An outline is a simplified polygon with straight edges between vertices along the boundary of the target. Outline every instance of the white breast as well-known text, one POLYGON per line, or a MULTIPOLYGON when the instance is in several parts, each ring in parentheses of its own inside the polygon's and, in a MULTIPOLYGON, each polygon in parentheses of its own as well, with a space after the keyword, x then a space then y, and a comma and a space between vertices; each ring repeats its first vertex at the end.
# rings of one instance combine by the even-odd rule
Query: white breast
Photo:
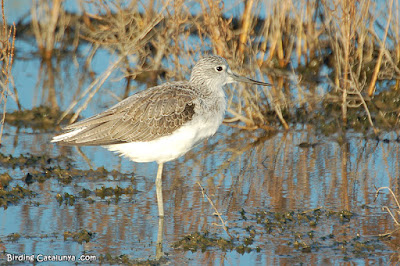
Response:
POLYGON ((218 109, 211 112, 206 112, 202 114, 195 114, 192 120, 181 127, 172 134, 167 136, 161 137, 155 140, 146 142, 136 142, 103 146, 106 148, 128 158, 133 161, 138 162, 150 162, 155 161, 159 163, 162 163, 173 160, 183 155, 191 149, 201 141, 211 136, 215 133, 222 122, 225 110, 225 99, 222 104, 221 102, 218 109))

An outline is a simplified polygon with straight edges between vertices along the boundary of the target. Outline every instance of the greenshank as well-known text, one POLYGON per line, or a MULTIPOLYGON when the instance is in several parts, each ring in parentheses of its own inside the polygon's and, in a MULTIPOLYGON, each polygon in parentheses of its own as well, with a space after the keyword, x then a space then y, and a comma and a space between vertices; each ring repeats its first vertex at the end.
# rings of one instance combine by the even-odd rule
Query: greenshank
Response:
POLYGON ((63 134, 53 137, 52 141, 64 145, 88 146, 99 145, 126 157, 135 162, 158 162, 158 168, 156 182, 156 187, 159 217, 164 217, 164 211, 162 193, 162 172, 164 163, 175 159, 183 155, 203 140, 213 135, 222 123, 226 107, 226 98, 222 87, 227 83, 242 82, 265 86, 270 86, 270 84, 258 81, 238 75, 231 71, 226 60, 219 56, 209 56, 201 59, 194 66, 189 81, 180 81, 162 84, 132 95, 104 112, 67 126, 63 134))

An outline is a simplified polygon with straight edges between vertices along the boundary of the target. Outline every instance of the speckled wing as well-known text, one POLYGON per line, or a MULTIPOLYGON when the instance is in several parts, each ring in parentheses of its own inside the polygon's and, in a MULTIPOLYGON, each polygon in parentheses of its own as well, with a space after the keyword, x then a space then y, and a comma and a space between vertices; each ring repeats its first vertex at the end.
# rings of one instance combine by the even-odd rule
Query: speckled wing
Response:
POLYGON ((90 145, 109 145, 133 142, 140 142, 151 141, 170 134, 192 119, 195 111, 195 103, 196 95, 187 82, 176 82, 174 83, 168 83, 158 86, 149 89, 131 96, 127 98, 111 108, 97 115, 70 125, 63 129, 69 132, 54 138, 53 141, 66 145, 77 145, 81 146, 90 145))

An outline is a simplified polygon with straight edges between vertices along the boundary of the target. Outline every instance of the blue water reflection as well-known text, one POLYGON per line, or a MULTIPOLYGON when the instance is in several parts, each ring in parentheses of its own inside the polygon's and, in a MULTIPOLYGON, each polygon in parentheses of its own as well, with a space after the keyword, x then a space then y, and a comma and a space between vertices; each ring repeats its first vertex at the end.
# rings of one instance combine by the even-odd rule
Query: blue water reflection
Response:
MULTIPOLYGON (((235 251, 228 252, 212 249, 205 252, 189 252, 173 248, 170 244, 190 233, 207 230, 226 237, 222 229, 214 224, 218 221, 210 204, 202 195, 199 183, 203 186, 233 231, 244 226, 239 213, 243 208, 247 213, 262 211, 283 212, 301 210, 305 211, 321 207, 336 210, 350 210, 357 216, 347 224, 328 222, 318 228, 321 235, 333 234, 375 236, 394 229, 394 224, 386 212, 381 210, 381 206, 393 206, 393 201, 386 193, 375 201, 375 187, 389 186, 398 194, 400 170, 400 146, 395 132, 390 132, 381 137, 390 140, 386 144, 356 133, 346 133, 347 141, 341 140, 342 136, 319 136, 312 127, 302 126, 290 131, 268 136, 263 131, 243 132, 223 125, 214 137, 203 143, 178 160, 166 164, 163 177, 164 197, 166 213, 164 237, 164 249, 171 264, 195 263, 216 264, 292 264, 300 262, 311 264, 340 264, 346 261, 345 256, 339 251, 327 248, 309 253, 296 251, 287 243, 293 239, 270 237, 266 233, 257 240, 254 246, 261 246, 261 251, 241 255, 235 251), (301 147, 304 142, 316 145, 301 147)), ((156 163, 133 163, 100 147, 82 147, 82 155, 75 147, 62 147, 49 143, 55 132, 40 132, 27 128, 18 128, 5 124, 1 153, 15 157, 28 154, 67 157, 71 159, 73 167, 82 170, 103 167, 108 171, 116 170, 126 175, 116 177, 110 174, 103 178, 92 176, 73 176, 71 183, 65 184, 55 177, 48 179, 42 183, 35 182, 28 187, 22 179, 30 172, 44 170, 35 166, 11 168, 0 164, 0 174, 7 173, 13 178, 9 186, 20 185, 35 192, 37 197, 27 198, 0 210, 0 251, 19 254, 73 254, 78 256, 84 253, 102 255, 109 253, 114 255, 127 254, 130 258, 143 260, 154 258, 158 223, 154 180, 157 169, 156 163), (94 191, 103 187, 132 187, 136 192, 131 195, 122 195, 117 203, 113 196, 104 198, 91 194, 92 201, 78 195, 84 188, 94 191), (95 234, 91 241, 80 244, 70 239, 64 240, 64 231, 75 231, 85 229, 95 234), (72 206, 57 203, 56 195, 67 193, 77 196, 72 206), (6 241, 12 233, 19 233, 22 237, 15 241, 6 241)), ((85 68, 85 56, 91 47, 83 42, 76 53, 71 53, 60 61, 54 59, 50 67, 31 55, 38 50, 25 40, 17 40, 13 75, 23 109, 28 109, 46 103, 49 87, 48 83, 53 79, 57 103, 61 110, 65 110, 117 57, 104 50, 97 51, 89 68, 85 68)), ((121 72, 115 71, 80 116, 88 117, 115 104, 124 93, 126 84, 121 72)), ((395 250, 383 246, 376 256, 352 258, 351 263, 388 263, 395 250)), ((31 1, 6 1, 10 21, 23 14, 31 1)), ((6 105, 9 112, 18 109, 11 97, 6 105)), ((130 85, 135 90, 145 89, 145 85, 134 82, 130 85)), ((53 162, 48 165, 55 168, 58 162, 53 162)), ((235 7, 230 12, 244 7, 235 7)))

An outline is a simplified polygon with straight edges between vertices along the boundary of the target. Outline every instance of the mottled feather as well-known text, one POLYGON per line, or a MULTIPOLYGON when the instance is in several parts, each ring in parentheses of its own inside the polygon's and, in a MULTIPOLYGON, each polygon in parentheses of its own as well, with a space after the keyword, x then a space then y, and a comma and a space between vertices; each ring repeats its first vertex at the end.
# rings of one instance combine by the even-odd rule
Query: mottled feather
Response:
POLYGON ((165 84, 151 88, 140 93, 132 95, 109 109, 97 115, 65 127, 64 130, 71 131, 83 128, 79 133, 60 141, 60 144, 81 146, 85 145, 109 145, 142 141, 140 142, 152 141, 162 136, 166 136, 171 134, 187 122, 191 120, 195 112, 195 104, 198 97, 188 82, 165 83, 165 84))

